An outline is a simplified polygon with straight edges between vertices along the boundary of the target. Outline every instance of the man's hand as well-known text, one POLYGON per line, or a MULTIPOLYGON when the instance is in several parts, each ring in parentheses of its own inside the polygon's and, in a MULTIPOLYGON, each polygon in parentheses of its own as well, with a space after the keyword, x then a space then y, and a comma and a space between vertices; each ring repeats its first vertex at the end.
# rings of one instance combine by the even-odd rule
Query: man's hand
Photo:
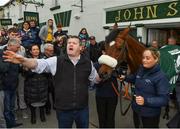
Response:
POLYGON ((122 81, 126 78, 125 77, 124 75, 120 75, 119 78, 120 81, 122 81))
POLYGON ((25 58, 22 56, 15 53, 11 51, 8 51, 8 50, 4 52, 3 58, 5 58, 5 61, 17 64, 21 64, 24 62, 25 58))
POLYGON ((101 80, 102 82, 102 80, 99 76, 97 73, 96 80, 98 84, 101 80))
POLYGON ((141 96, 136 96, 136 103, 139 105, 144 105, 144 98, 141 96))

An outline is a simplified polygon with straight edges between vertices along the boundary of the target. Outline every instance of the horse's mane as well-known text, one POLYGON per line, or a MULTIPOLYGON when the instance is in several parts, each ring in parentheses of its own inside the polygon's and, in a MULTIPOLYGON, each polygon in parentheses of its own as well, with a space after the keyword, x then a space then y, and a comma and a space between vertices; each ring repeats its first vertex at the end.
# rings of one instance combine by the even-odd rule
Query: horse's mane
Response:
POLYGON ((140 65, 141 63, 142 65, 142 54, 145 49, 145 46, 144 45, 140 43, 131 36, 129 34, 126 39, 126 46, 127 50, 126 54, 127 62, 131 71, 131 73, 135 73, 139 67, 140 65))

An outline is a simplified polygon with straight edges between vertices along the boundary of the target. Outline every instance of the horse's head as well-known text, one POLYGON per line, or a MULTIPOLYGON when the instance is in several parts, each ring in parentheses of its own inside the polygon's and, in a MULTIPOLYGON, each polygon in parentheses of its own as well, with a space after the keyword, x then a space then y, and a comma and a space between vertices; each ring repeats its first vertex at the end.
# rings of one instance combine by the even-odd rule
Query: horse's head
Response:
POLYGON ((118 29, 113 30, 106 38, 105 51, 106 55, 102 55, 98 60, 100 64, 102 64, 99 70, 99 74, 101 78, 105 80, 111 76, 114 70, 114 69, 119 68, 119 67, 124 60, 128 65, 128 67, 131 73, 135 73, 139 67, 142 62, 142 53, 144 52, 145 48, 145 46, 137 41, 136 39, 129 35, 128 34, 130 30, 130 27, 127 28, 120 32, 120 30, 118 29))
POLYGON ((105 55, 103 55, 99 58, 99 62, 101 65, 100 69, 99 70, 99 74, 101 78, 105 80, 110 77, 113 71, 117 66, 118 65, 120 60, 122 60, 121 61, 125 59, 125 51, 126 47, 125 45, 126 39, 128 35, 130 29, 129 27, 120 32, 120 30, 118 29, 113 30, 106 38, 105 51, 105 55))

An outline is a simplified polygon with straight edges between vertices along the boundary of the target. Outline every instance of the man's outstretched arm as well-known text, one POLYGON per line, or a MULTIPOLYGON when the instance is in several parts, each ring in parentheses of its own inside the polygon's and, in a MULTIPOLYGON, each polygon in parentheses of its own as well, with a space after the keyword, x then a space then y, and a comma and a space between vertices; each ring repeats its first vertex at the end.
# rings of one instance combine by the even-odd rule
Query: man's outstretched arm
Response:
POLYGON ((8 51, 8 50, 4 52, 3 58, 5 58, 5 61, 10 62, 16 64, 21 64, 26 67, 30 69, 35 69, 37 65, 37 59, 30 58, 26 58, 22 56, 11 51, 8 51))
POLYGON ((44 72, 48 73, 52 73, 52 75, 55 75, 56 71, 57 59, 57 57, 51 57, 47 59, 40 59, 26 58, 11 51, 5 51, 3 57, 4 59, 5 57, 5 61, 17 64, 21 64, 25 67, 30 68, 28 69, 32 69, 33 72, 40 73, 44 72))

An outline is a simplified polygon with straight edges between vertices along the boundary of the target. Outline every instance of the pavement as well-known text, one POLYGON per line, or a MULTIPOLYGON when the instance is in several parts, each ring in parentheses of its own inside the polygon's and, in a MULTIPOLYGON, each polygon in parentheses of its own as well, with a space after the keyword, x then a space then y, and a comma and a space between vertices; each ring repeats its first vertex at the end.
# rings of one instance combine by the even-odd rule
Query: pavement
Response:
MULTIPOLYGON (((57 128, 58 126, 56 116, 56 114, 54 110, 52 110, 50 115, 46 116, 46 122, 41 122, 39 116, 39 110, 36 110, 37 117, 37 121, 36 124, 31 124, 30 119, 30 112, 28 109, 28 113, 29 117, 27 119, 23 119, 20 111, 18 111, 17 116, 18 118, 17 122, 21 122, 24 124, 18 128, 57 128)), ((122 116, 120 112, 119 100, 118 103, 116 110, 115 121, 115 127, 118 128, 134 128, 133 121, 132 112, 131 107, 125 116, 122 116)), ((90 113, 89 126, 91 128, 98 128, 98 120, 96 108, 95 95, 95 90, 91 90, 93 91, 89 91, 89 115, 90 113)), ((159 127, 162 128, 167 128, 166 123, 169 121, 162 118, 165 110, 163 108, 161 115, 160 123, 159 127)), ((176 110, 173 106, 171 103, 170 110, 169 116, 170 114, 170 119, 173 117, 176 112, 176 110)), ((123 99, 124 109, 125 109, 130 101, 128 100, 123 99)), ((73 127, 75 127, 74 125, 73 127)))

